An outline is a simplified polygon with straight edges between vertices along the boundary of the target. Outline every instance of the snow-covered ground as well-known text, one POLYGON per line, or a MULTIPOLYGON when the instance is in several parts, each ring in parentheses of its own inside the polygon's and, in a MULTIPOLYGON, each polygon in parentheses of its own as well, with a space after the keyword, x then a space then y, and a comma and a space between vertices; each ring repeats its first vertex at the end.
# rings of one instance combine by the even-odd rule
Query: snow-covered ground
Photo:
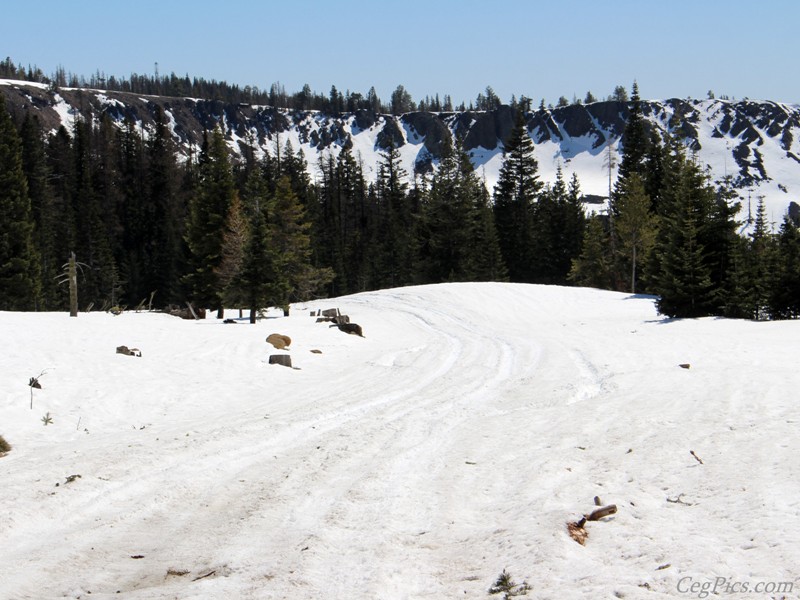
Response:
POLYGON ((594 290, 509 284, 450 284, 389 290, 294 306, 290 317, 274 315, 255 324, 183 320, 161 314, 0 313, 0 433, 14 448, 0 460, 0 598, 262 599, 394 599, 489 598, 488 589, 505 568, 516 582, 528 581, 535 599, 688 598, 725 597, 749 585, 751 598, 797 598, 800 593, 800 373, 797 363, 800 322, 757 323, 722 319, 670 320, 657 315, 652 298, 594 290), (617 514, 588 524, 585 547, 569 538, 566 524, 595 509, 593 497, 618 507, 617 514), (312 310, 337 307, 363 327, 365 338, 347 335, 309 316, 312 310), (268 355, 281 353, 264 342, 273 331, 290 336, 293 369, 268 364, 268 355), (141 358, 114 353, 120 344, 141 349, 141 358), (41 390, 28 387, 29 378, 40 376, 41 390))

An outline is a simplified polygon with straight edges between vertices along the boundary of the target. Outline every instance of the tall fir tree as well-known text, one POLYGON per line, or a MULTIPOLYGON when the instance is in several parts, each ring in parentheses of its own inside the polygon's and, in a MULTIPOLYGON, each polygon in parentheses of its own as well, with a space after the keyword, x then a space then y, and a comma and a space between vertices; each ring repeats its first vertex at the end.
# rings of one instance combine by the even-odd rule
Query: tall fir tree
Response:
POLYGON ((180 302, 181 296, 178 284, 180 268, 184 259, 181 241, 185 219, 185 203, 179 188, 179 180, 182 175, 182 167, 178 164, 175 144, 171 136, 168 120, 162 109, 157 106, 154 116, 154 130, 145 145, 145 153, 147 161, 147 195, 152 213, 153 229, 148 244, 148 276, 145 282, 145 292, 156 292, 156 305, 161 307, 180 302))
POLYGON ((119 274, 112 250, 112 243, 108 223, 104 218, 104 202, 101 195, 115 175, 103 169, 102 162, 99 158, 99 148, 94 134, 92 113, 75 120, 73 142, 75 167, 71 201, 76 226, 75 253, 78 261, 86 265, 83 274, 80 296, 85 307, 110 307, 119 288, 119 274))
POLYGON ((222 287, 222 297, 226 307, 251 308, 247 299, 241 291, 240 279, 244 264, 245 253, 250 239, 250 223, 240 200, 239 193, 234 193, 225 221, 222 250, 222 259, 216 270, 216 274, 222 287))
POLYGON ((645 186, 641 176, 636 172, 622 181, 618 189, 617 207, 618 213, 613 222, 616 236, 619 242, 617 250, 620 254, 619 264, 628 265, 629 280, 629 289, 632 294, 637 292, 637 275, 642 265, 646 264, 648 255, 653 245, 657 228, 655 215, 651 211, 651 201, 645 190, 645 186))
MULTIPOLYGON (((272 240, 267 213, 271 202, 270 184, 273 173, 268 154, 256 162, 249 168, 242 196, 243 200, 240 214, 246 222, 246 239, 241 258, 240 268, 227 287, 226 294, 234 305, 238 304, 250 310, 250 323, 255 323, 260 309, 276 303, 275 299, 285 297, 287 291, 281 291, 279 279, 278 251, 272 240)), ((232 212, 234 223, 238 222, 237 212, 234 204, 232 212)), ((227 246, 230 248, 230 237, 227 246)))
POLYGON ((535 279, 534 264, 533 229, 534 207, 542 188, 542 184, 538 178, 538 164, 534 156, 534 146, 527 129, 527 125, 524 112, 518 109, 513 129, 504 146, 504 157, 497 184, 494 189, 494 213, 500 249, 511 281, 518 282, 531 282, 535 279))
POLYGON ((574 175, 568 186, 564 179, 563 170, 559 164, 554 184, 543 191, 534 207, 534 214, 532 232, 534 282, 539 283, 563 285, 567 283, 572 261, 579 256, 582 244, 585 221, 578 177, 574 175))
POLYGON ((424 199, 419 233, 420 259, 419 263, 423 282, 434 283, 445 281, 463 281, 467 276, 466 269, 467 265, 466 254, 471 243, 470 218, 474 205, 469 189, 462 184, 463 179, 458 157, 452 144, 448 139, 438 170, 432 177, 430 188, 424 199))
POLYGON ((564 223, 562 233, 563 242, 562 247, 562 271, 567 278, 573 261, 580 255, 583 245, 587 224, 587 216, 583 201, 584 199, 577 173, 573 172, 568 187, 563 209, 564 213, 564 223))
POLYGON ((20 132, 22 147, 22 162, 28 186, 32 215, 35 224, 34 233, 34 245, 38 254, 40 267, 41 310, 55 310, 61 307, 56 279, 64 260, 57 252, 58 228, 59 221, 66 216, 57 214, 53 189, 50 182, 52 175, 47 164, 46 147, 41 125, 37 116, 26 112, 20 132))
MULTIPOLYGON (((72 195, 76 177, 75 170, 74 148, 70 134, 64 126, 60 126, 55 133, 49 136, 45 146, 47 167, 50 174, 50 180, 53 197, 52 210, 54 215, 53 224, 52 251, 56 270, 60 270, 76 247, 77 233, 76 217, 72 201, 72 195)), ((46 296, 53 297, 58 308, 66 309, 70 307, 69 293, 67 287, 59 284, 54 280, 50 280, 52 286, 46 296)))
POLYGON ((259 205, 251 217, 248 241, 242 261, 242 267, 237 280, 237 291, 242 301, 250 310, 250 323, 255 323, 260 309, 270 306, 284 303, 289 294, 289 283, 281 271, 280 256, 272 241, 271 232, 267 216, 267 206, 259 205))
POLYGON ((337 274, 331 284, 332 295, 340 295, 345 292, 337 293, 333 290, 342 289, 342 278, 344 270, 344 241, 341 235, 344 225, 343 191, 340 183, 336 157, 331 152, 319 161, 319 171, 317 195, 319 205, 317 227, 315 239, 320 249, 319 255, 322 262, 333 269, 337 274))
POLYGON ((715 197, 713 201, 709 198, 709 207, 704 234, 704 242, 708 250, 707 258, 710 268, 710 275, 712 283, 719 292, 716 297, 713 313, 720 315, 725 315, 727 305, 732 294, 732 276, 734 268, 733 261, 741 237, 738 232, 739 224, 736 220, 741 204, 729 178, 725 177, 717 188, 715 197))
POLYGON ((725 288, 713 278, 715 236, 711 235, 716 193, 708 181, 708 177, 693 160, 688 160, 682 147, 675 143, 666 173, 667 182, 661 204, 659 227, 650 261, 650 289, 660 296, 656 304, 660 312, 671 317, 695 317, 719 314, 725 288))
POLYGON ((476 178, 473 172, 470 176, 476 180, 471 186, 474 193, 475 209, 472 214, 471 221, 470 235, 473 243, 469 245, 466 257, 466 268, 470 281, 508 281, 508 273, 500 249, 490 195, 485 185, 476 178))
MULTIPOLYGON (((621 157, 617 180, 609 200, 609 212, 611 227, 611 237, 613 289, 620 291, 630 289, 630 262, 626 253, 619 250, 620 243, 614 221, 618 218, 620 197, 626 188, 628 180, 635 175, 644 183, 645 192, 649 189, 648 180, 650 160, 659 156, 656 150, 650 147, 650 134, 647 132, 637 82, 633 82, 631 99, 628 103, 628 112, 621 142, 621 157)), ((653 169, 658 169, 660 162, 652 163, 653 169)), ((653 208, 652 200, 649 210, 653 208)))
POLYGON ((363 290, 363 274, 367 257, 370 252, 367 246, 368 236, 366 225, 366 184, 361 166, 354 158, 349 148, 343 148, 337 157, 329 156, 321 166, 319 193, 320 210, 318 226, 314 233, 316 243, 322 250, 319 255, 325 256, 320 265, 332 268, 336 275, 328 288, 330 295, 336 296, 363 290))
POLYGON ((269 224, 269 239, 271 248, 275 253, 275 273, 273 305, 281 306, 287 314, 291 302, 308 300, 318 290, 328 284, 334 275, 330 268, 315 266, 312 262, 311 238, 309 234, 311 225, 306 216, 305 210, 292 188, 290 179, 285 176, 280 178, 274 194, 268 203, 267 212, 269 224))
POLYGON ((370 232, 374 246, 377 250, 373 262, 373 285, 379 288, 402 286, 414 282, 416 253, 414 225, 406 180, 407 174, 401 163, 399 151, 391 144, 382 154, 379 165, 375 191, 376 227, 370 232))
POLYGON ((471 281, 506 281, 509 277, 501 254, 490 196, 485 184, 477 176, 461 139, 456 139, 455 150, 460 172, 460 191, 468 200, 470 208, 467 247, 463 258, 465 279, 471 281))
POLYGON ((123 194, 123 200, 118 207, 122 233, 119 246, 116 251, 116 256, 122 278, 125 280, 126 302, 135 305, 151 291, 146 281, 152 267, 148 262, 148 255, 151 233, 156 226, 146 190, 147 175, 145 171, 145 164, 143 142, 134 121, 128 118, 119 132, 119 143, 120 163, 117 184, 123 194))
POLYGON ((343 272, 348 292, 364 291, 365 287, 368 257, 372 251, 368 225, 368 185, 366 181, 362 161, 355 159, 349 149, 339 153, 337 164, 337 171, 344 200, 345 216, 341 233, 345 255, 345 266, 343 272))
POLYGON ((665 146, 662 142, 661 137, 657 130, 653 129, 650 134, 650 140, 647 147, 647 153, 644 163, 644 173, 643 178, 645 187, 645 191, 650 198, 651 204, 651 211, 654 215, 659 213, 659 205, 662 191, 664 184, 664 160, 665 146))
POLYGON ((757 320, 767 320, 771 315, 771 303, 776 280, 779 262, 777 254, 778 244, 768 226, 766 208, 762 197, 757 204, 756 216, 746 249, 745 260, 746 284, 744 290, 745 304, 748 308, 749 318, 757 320))
POLYGON ((624 179, 637 172, 644 180, 646 177, 646 165, 649 149, 650 137, 646 129, 641 100, 637 82, 633 82, 628 114, 622 140, 622 157, 619 167, 619 179, 624 179))
POLYGON ((573 260, 568 279, 576 285, 604 289, 612 289, 612 263, 610 237, 607 216, 594 215, 588 217, 581 251, 579 256, 573 260))
POLYGON ((235 191, 232 169, 226 144, 221 130, 218 126, 212 133, 205 156, 201 157, 198 189, 190 200, 188 218, 186 229, 186 239, 190 252, 189 263, 190 271, 184 278, 189 287, 191 300, 198 306, 216 309, 218 317, 223 315, 222 286, 217 273, 223 258, 224 226, 235 191))
POLYGON ((770 301, 772 317, 779 319, 793 319, 800 318, 800 230, 797 225, 789 216, 785 214, 778 236, 778 246, 776 255, 777 265, 770 301))
POLYGON ((34 244, 34 220, 32 214, 27 182, 22 162, 22 144, 18 133, 6 109, 4 100, 0 97, 0 213, 2 217, 0 221, 0 310, 22 311, 37 309, 40 298, 40 272, 38 258, 34 244))

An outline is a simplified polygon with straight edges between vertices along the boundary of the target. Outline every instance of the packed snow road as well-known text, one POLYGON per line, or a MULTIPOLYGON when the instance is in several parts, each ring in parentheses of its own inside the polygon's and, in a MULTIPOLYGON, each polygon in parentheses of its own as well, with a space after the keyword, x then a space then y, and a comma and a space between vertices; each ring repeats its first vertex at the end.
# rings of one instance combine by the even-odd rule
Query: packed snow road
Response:
POLYGON ((798 323, 750 323, 709 319, 681 322, 658 318, 651 299, 591 290, 504 284, 453 284, 390 290, 295 306, 290 317, 265 318, 256 325, 189 322, 158 314, 0 314, 0 327, 7 351, 0 356, 0 432, 15 448, 1 460, 0 532, 5 554, 0 570, 0 597, 17 598, 482 598, 504 567, 517 581, 528 580, 538 598, 679 597, 678 583, 723 577, 798 582, 800 553, 785 532, 800 531, 796 390, 800 379, 789 358, 796 349, 798 323), (568 537, 565 523, 592 509, 595 495, 619 507, 617 515, 589 525, 586 547, 568 537), (364 328, 365 338, 347 335, 309 316, 310 311, 335 306, 364 328), (279 353, 263 341, 273 331, 291 336, 292 369, 267 364, 268 354, 279 353), (141 349, 142 358, 114 354, 121 344, 141 349), (41 391, 27 388, 27 379, 43 371, 41 391))

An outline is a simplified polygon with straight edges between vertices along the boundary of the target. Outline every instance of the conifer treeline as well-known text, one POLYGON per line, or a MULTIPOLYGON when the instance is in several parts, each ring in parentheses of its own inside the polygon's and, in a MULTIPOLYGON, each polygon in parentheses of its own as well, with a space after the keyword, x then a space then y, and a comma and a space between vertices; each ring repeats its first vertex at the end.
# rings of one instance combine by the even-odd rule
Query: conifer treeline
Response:
POLYGON ((797 223, 786 214, 777 234, 769 230, 762 199, 750 234, 744 236, 737 234, 742 224, 734 220, 740 206, 728 179, 716 188, 712 185, 706 172, 674 137, 662 140, 655 131, 648 134, 643 117, 638 87, 633 83, 630 111, 623 139, 624 152, 607 214, 589 219, 581 255, 573 264, 570 279, 579 284, 632 292, 644 292, 658 295, 657 306, 661 314, 673 317, 696 317, 716 315, 753 319, 779 319, 800 317, 800 236, 797 223))
POLYGON ((159 113, 146 141, 132 122, 121 128, 100 114, 75 120, 74 128, 46 136, 31 112, 16 124, 0 106, 0 211, 9 217, 0 222, 0 310, 65 310, 68 294, 58 283, 63 265, 73 250, 81 264, 80 307, 135 306, 151 298, 155 308, 192 301, 196 306, 258 309, 323 295, 337 296, 372 289, 449 281, 503 281, 587 285, 622 291, 656 293, 660 312, 672 316, 724 315, 751 318, 795 318, 800 312, 800 235, 794 222, 786 218, 778 235, 769 231, 762 206, 751 236, 738 236, 732 192, 716 188, 676 140, 653 136, 645 128, 637 89, 634 85, 621 165, 608 214, 585 217, 577 175, 566 183, 560 172, 554 185, 542 185, 522 109, 507 142, 498 184, 490 195, 457 141, 447 149, 435 173, 409 184, 395 148, 383 152, 375 179, 369 180, 349 150, 322 159, 315 184, 310 180, 302 153, 277 140, 272 150, 259 157, 253 148, 242 157, 232 156, 219 129, 207 133, 201 154, 193 161, 179 162, 165 115, 159 113))
MULTIPOLYGON (((68 72, 62 67, 58 67, 55 73, 48 77, 39 67, 16 64, 8 57, 0 62, 0 78, 19 80, 45 84, 55 89, 62 87, 91 89, 180 98, 190 97, 217 100, 230 104, 268 105, 276 108, 294 110, 313 110, 332 115, 368 110, 373 114, 401 114, 411 112, 491 111, 500 107, 502 102, 490 85, 472 101, 455 104, 449 94, 427 96, 415 102, 403 85, 397 85, 387 102, 381 99, 373 86, 365 94, 350 90, 340 91, 333 85, 327 94, 315 91, 306 83, 300 91, 288 92, 280 82, 273 82, 267 91, 251 85, 240 86, 222 81, 208 80, 201 77, 179 76, 173 72, 168 75, 132 73, 129 77, 119 77, 98 71, 89 77, 68 72)), ((530 111, 531 102, 530 98, 511 96, 510 105, 530 111)), ((628 101, 624 86, 616 86, 613 93, 606 100, 628 101)), ((584 101, 574 97, 571 104, 591 103, 598 100, 588 91, 584 101)), ((556 106, 566 106, 571 103, 562 95, 556 106)), ((545 102, 542 98, 539 109, 545 110, 545 102)))
MULTIPOLYGON (((56 89, 62 87, 83 88, 180 98, 190 97, 219 100, 228 104, 240 104, 268 105, 277 108, 296 110, 315 110, 334 115, 344 112, 354 113, 359 110, 368 110, 375 114, 399 114, 416 110, 453 111, 453 103, 447 94, 441 100, 437 94, 414 103, 401 84, 393 92, 389 101, 382 101, 373 87, 365 94, 348 90, 342 92, 333 85, 327 95, 313 91, 307 83, 300 91, 289 93, 280 82, 272 83, 267 91, 255 86, 241 86, 223 81, 208 80, 201 77, 179 76, 173 72, 168 75, 132 73, 129 77, 119 77, 98 71, 89 77, 68 72, 61 66, 49 77, 38 67, 17 65, 8 57, 0 62, 0 78, 45 84, 56 89)), ((490 109, 483 94, 478 94, 478 108, 490 109)))

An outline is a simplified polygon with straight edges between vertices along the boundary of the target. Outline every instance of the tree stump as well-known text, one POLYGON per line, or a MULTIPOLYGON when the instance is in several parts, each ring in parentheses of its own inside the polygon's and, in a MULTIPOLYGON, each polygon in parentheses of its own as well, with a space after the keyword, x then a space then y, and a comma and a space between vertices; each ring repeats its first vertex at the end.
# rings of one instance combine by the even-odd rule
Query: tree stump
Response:
POLYGON ((287 354, 278 354, 274 355, 270 355, 269 360, 269 364, 276 364, 292 368, 291 356, 287 354))

